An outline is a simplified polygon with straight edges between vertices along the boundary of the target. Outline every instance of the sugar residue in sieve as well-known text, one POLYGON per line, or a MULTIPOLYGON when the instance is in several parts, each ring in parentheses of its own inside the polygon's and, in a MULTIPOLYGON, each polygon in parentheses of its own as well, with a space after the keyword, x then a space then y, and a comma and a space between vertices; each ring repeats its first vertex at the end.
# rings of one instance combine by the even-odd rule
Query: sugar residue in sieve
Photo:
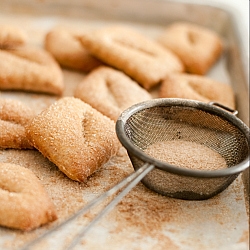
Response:
POLYGON ((151 156, 161 161, 168 162, 169 164, 184 168, 194 169, 201 170, 213 170, 227 168, 227 165, 225 160, 220 154, 204 145, 199 144, 194 142, 179 140, 173 140, 171 141, 164 141, 155 143, 149 146, 144 152, 151 156))
MULTIPOLYGON (((196 170, 204 170, 209 171, 227 168, 227 165, 225 160, 220 154, 204 145, 193 142, 180 140, 172 141, 164 141, 155 143, 149 146, 144 152, 154 158, 178 167, 196 170)), ((160 193, 168 195, 172 194, 183 193, 181 192, 196 194, 200 195, 202 197, 207 197, 211 194, 216 193, 224 184, 227 178, 223 177, 215 178, 205 178, 184 176, 167 172, 156 168, 147 175, 143 180, 145 183, 149 183, 152 189, 160 193)), ((172 196, 176 198, 176 195, 172 196)))

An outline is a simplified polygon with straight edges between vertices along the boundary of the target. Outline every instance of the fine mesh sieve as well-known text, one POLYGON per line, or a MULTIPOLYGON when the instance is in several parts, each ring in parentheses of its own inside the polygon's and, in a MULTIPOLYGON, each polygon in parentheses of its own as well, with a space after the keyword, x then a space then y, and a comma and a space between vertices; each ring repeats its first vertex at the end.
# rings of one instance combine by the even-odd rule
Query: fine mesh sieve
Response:
POLYGON ((117 134, 120 141, 127 150, 135 171, 140 168, 146 163, 150 163, 156 167, 142 179, 142 183, 149 188, 161 194, 176 198, 195 200, 207 199, 219 193, 229 186, 241 172, 249 166, 249 128, 239 119, 227 111, 213 105, 195 101, 180 99, 156 99, 137 104, 123 112, 117 122, 117 134), (206 147, 218 153, 224 158, 227 168, 216 170, 209 171, 189 169, 188 166, 183 168, 178 167, 151 157, 144 151, 152 144, 163 141, 188 142, 197 143, 206 147))
POLYGON ((67 225, 72 221, 85 214, 91 209, 95 207, 106 199, 118 193, 89 223, 89 224, 81 229, 65 249, 73 249, 84 235, 130 191, 135 185, 141 181, 146 186, 152 190, 164 195, 176 198, 194 200, 207 199, 219 193, 228 187, 240 173, 249 167, 249 154, 250 150, 249 135, 249 128, 239 119, 233 114, 229 113, 226 107, 216 104, 213 105, 195 101, 180 99, 155 99, 137 104, 124 111, 118 119, 116 123, 116 130, 118 138, 127 151, 135 171, 112 188, 99 196, 82 208, 69 218, 62 223, 54 227, 23 247, 22 250, 27 250, 34 246, 53 233, 57 232, 59 228, 67 225), (226 168, 217 170, 197 170, 171 165, 168 163, 152 157, 144 151, 154 143, 165 142, 178 142, 182 143, 187 142, 203 146, 219 154, 226 164, 226 168))

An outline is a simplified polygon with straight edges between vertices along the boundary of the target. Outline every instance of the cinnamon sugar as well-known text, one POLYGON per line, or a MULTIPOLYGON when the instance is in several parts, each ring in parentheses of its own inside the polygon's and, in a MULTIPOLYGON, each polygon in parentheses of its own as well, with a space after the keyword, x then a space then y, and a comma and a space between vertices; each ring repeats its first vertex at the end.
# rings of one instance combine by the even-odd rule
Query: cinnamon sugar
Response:
POLYGON ((220 154, 206 146, 194 142, 179 140, 174 141, 169 141, 159 142, 151 145, 144 151, 149 155, 161 161, 168 162, 169 164, 184 168, 200 170, 213 170, 227 168, 227 165, 225 160, 220 154))
MULTIPOLYGON (((217 152, 203 145, 187 141, 180 140, 176 141, 169 141, 159 142, 151 145, 144 151, 149 155, 161 161, 167 162, 175 166, 185 168, 199 170, 213 170, 226 168, 227 166, 225 159, 217 152)), ((154 190, 158 190, 158 192, 166 194, 171 194, 175 197, 174 193, 189 192, 200 195, 201 197, 207 195, 214 193, 224 184, 226 179, 224 177, 212 178, 204 178, 184 176, 167 172, 159 169, 153 169, 144 179, 154 190)))

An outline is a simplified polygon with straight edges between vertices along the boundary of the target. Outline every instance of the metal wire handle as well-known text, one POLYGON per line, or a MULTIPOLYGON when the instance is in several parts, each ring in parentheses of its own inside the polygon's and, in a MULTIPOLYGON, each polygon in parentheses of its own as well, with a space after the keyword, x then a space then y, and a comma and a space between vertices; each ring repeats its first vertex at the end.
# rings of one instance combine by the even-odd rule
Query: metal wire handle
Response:
POLYGON ((232 109, 227 106, 223 105, 223 104, 211 101, 211 102, 208 103, 208 104, 220 107, 221 108, 232 113, 232 114, 236 116, 238 114, 238 110, 236 110, 232 109))
POLYGON ((136 171, 131 174, 113 187, 109 190, 104 193, 93 200, 73 215, 63 222, 50 230, 46 232, 34 240, 24 246, 21 250, 27 250, 38 243, 46 237, 51 235, 57 230, 61 228, 65 225, 76 219, 80 216, 82 216, 88 212, 92 208, 96 206, 107 198, 118 192, 120 189, 124 188, 114 199, 110 201, 106 207, 90 221, 88 225, 81 229, 71 242, 70 245, 65 248, 65 250, 69 250, 74 248, 85 234, 106 214, 110 211, 120 202, 122 198, 130 192, 148 173, 154 169, 154 165, 147 163, 140 168, 136 171))

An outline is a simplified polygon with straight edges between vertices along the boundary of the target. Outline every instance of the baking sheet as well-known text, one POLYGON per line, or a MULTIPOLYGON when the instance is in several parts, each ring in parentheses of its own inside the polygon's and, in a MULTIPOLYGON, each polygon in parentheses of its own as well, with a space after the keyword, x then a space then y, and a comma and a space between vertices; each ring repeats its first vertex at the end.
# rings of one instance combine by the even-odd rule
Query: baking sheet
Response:
MULTIPOLYGON (((157 194, 147 189, 141 184, 137 185, 117 206, 114 210, 103 219, 86 235, 75 249, 175 249, 195 250, 202 249, 249 249, 249 225, 248 204, 245 189, 249 181, 247 173, 243 174, 226 190, 214 198, 204 201, 186 201, 168 198, 157 194)), ((212 78, 231 84, 235 91, 239 116, 248 126, 249 116, 248 84, 240 55, 234 25, 229 14, 222 10, 208 6, 150 0, 118 1, 63 1, 55 0, 33 1, 29 0, 11 1, 3 0, 0 4, 0 23, 7 23, 24 28, 29 33, 30 43, 42 46, 45 34, 55 26, 62 26, 74 29, 90 29, 120 23, 132 26, 152 38, 156 37, 169 22, 180 20, 185 20, 200 24, 215 30, 223 36, 227 45, 227 50, 208 74, 212 78)), ((0 227, 0 249, 18 249, 28 242, 55 225, 63 221, 86 203, 112 186, 134 170, 123 147, 117 156, 113 158, 101 169, 92 175, 86 183, 78 183, 70 180, 59 171, 56 166, 43 157, 37 150, 0 150, 0 161, 16 163, 29 168, 39 177, 56 206, 59 218, 57 221, 31 232, 25 233, 0 227)), ((74 233, 90 219, 97 211, 91 211, 88 215, 58 232, 34 249, 61 249, 69 243, 74 233)), ((58 97, 41 94, 5 91, 1 91, 0 98, 15 98, 35 107, 38 113, 55 101, 58 97)), ((75 88, 84 77, 83 73, 63 69, 66 88, 63 96, 72 96, 75 88)))

